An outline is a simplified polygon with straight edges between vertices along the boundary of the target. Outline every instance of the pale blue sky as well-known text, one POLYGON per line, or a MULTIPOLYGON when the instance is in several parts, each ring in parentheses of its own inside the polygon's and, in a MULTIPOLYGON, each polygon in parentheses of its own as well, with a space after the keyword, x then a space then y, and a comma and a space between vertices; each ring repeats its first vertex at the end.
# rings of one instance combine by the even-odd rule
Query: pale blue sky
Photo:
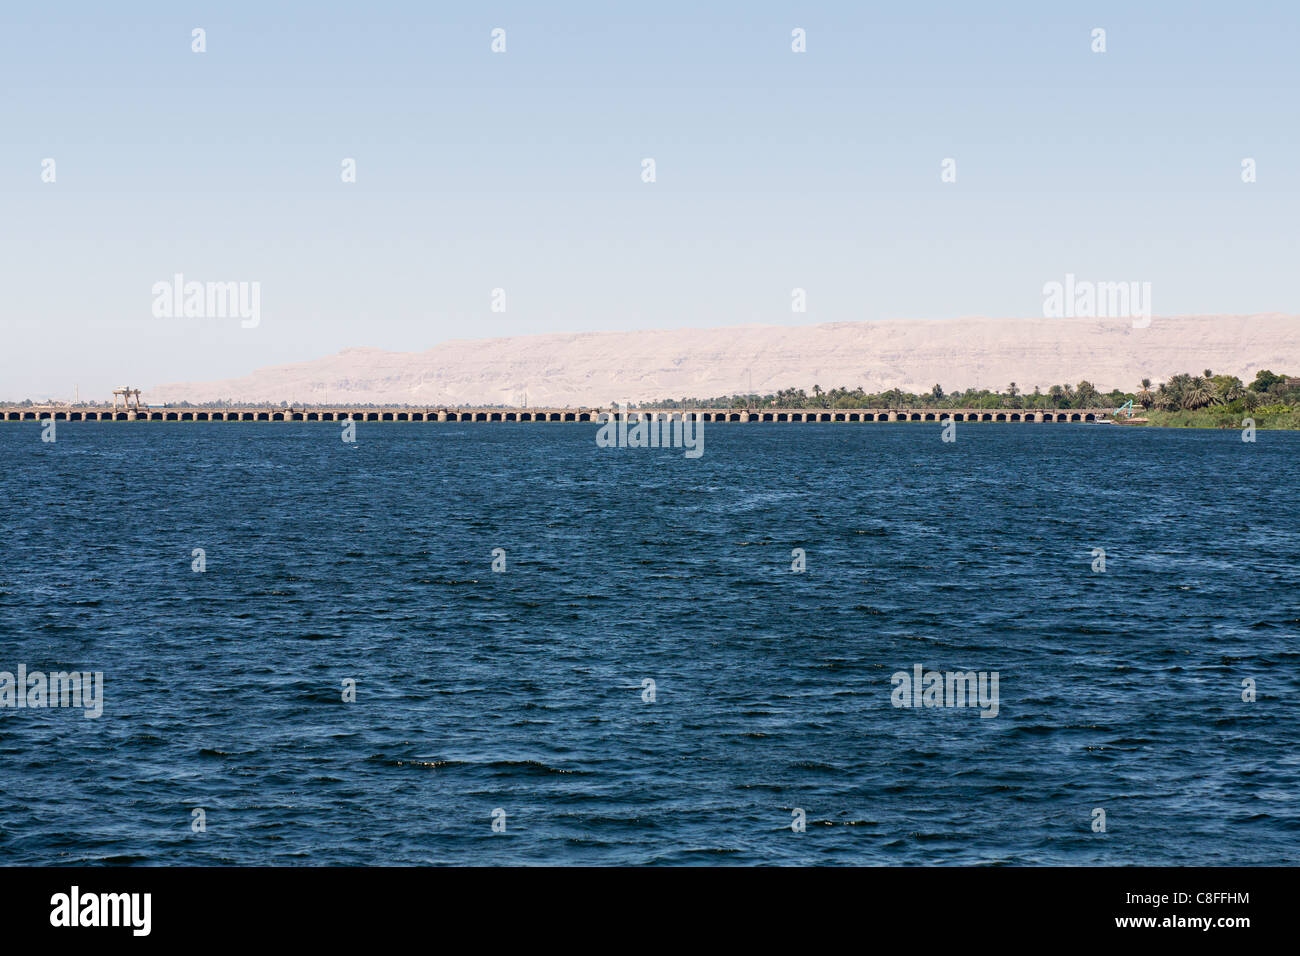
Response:
POLYGON ((1041 314, 1043 283, 1065 277, 1150 281, 1156 314, 1300 310, 1293 281, 1300 252, 1300 4, 1290 3, 1036 3, 255 3, 7 4, 0 12, 0 342, 0 398, 106 397, 111 386, 228 377, 357 345, 419 351, 449 338, 580 330, 1041 314), (155 319, 150 288, 178 271, 195 280, 261 282, 262 322, 253 330, 232 319, 155 319), (1241 183, 1241 158, 1257 159, 1258 183, 1241 183), (807 289, 808 312, 790 312, 791 288, 807 289), (191 28, 207 29, 207 53, 191 53, 191 28), (356 157, 358 182, 340 182, 342 158, 356 157), (790 52, 792 28, 807 30, 808 53, 790 52), (939 182, 944 157, 957 159, 957 183, 939 182), (657 183, 640 181, 641 158, 657 160, 657 183), (490 52, 492 28, 507 30, 507 53, 490 52), (1090 51, 1092 28, 1107 29, 1107 53, 1090 51), (57 182, 41 183, 41 159, 56 159, 57 182), (506 289, 508 312, 489 310, 494 287, 506 289))

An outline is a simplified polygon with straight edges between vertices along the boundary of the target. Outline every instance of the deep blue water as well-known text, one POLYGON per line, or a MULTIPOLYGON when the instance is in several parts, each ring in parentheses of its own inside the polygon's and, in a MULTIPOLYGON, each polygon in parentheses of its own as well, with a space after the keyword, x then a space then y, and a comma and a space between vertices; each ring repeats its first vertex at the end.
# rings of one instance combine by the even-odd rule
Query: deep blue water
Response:
POLYGON ((1176 431, 1081 425, 959 425, 956 444, 941 443, 939 425, 706 425, 705 453, 596 448, 592 424, 360 424, 352 446, 330 424, 65 424, 43 445, 38 423, 0 424, 0 669, 104 671, 105 713, 96 721, 70 709, 0 709, 0 862, 193 864, 570 863, 586 864, 1293 863, 1300 840, 1300 574, 1299 433, 1176 431), (1001 710, 894 708, 890 675, 919 663, 929 669, 998 671, 1001 710), (807 572, 791 573, 791 549, 806 548, 807 572), (207 832, 190 832, 193 807, 205 808, 207 832), (807 833, 791 832, 792 808, 806 811, 807 833), (1258 700, 1242 702, 1242 679, 1257 681, 1258 700), (357 702, 341 701, 343 680, 357 680, 357 702), (493 809, 506 810, 506 833, 492 833, 493 809), (492 549, 505 549, 507 571, 492 572, 492 549), (1106 810, 1107 832, 1092 832, 1093 809, 1106 810), (1106 549, 1106 573, 1092 571, 1094 547, 1106 549), (644 678, 656 681, 656 703, 641 701, 644 678), (207 571, 192 571, 194 548, 206 550, 207 571))

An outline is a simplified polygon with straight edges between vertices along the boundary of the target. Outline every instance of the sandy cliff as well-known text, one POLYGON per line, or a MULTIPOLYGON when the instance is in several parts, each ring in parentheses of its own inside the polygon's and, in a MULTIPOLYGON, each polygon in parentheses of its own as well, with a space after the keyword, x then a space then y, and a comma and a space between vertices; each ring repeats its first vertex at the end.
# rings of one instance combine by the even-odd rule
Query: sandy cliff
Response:
POLYGON ((613 400, 715 395, 748 390, 764 392, 786 387, 839 386, 920 391, 939 383, 948 391, 973 387, 1002 388, 1014 380, 1022 390, 1085 379, 1102 389, 1135 389, 1143 376, 1158 382, 1179 371, 1233 373, 1249 381, 1260 368, 1300 373, 1300 315, 1260 314, 1152 318, 1149 327, 1136 329, 1125 319, 1014 319, 896 320, 795 327, 749 326, 704 329, 556 334, 445 342, 419 354, 355 348, 312 362, 259 369, 240 379, 155 386, 145 394, 153 402, 232 400, 311 403, 520 404, 526 392, 529 405, 604 405, 613 400))

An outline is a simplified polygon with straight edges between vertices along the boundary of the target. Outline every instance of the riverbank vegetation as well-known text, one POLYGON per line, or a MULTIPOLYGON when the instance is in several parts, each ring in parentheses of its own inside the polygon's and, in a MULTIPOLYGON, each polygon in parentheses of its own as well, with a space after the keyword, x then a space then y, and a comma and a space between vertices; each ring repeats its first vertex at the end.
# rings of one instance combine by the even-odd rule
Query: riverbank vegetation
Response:
POLYGON ((1260 428, 1300 428, 1300 378, 1262 369, 1248 385, 1235 375, 1215 375, 1208 368, 1200 374, 1180 373, 1157 385, 1145 377, 1134 391, 1114 390, 1102 393, 1087 380, 1075 384, 1035 385, 1030 392, 1013 382, 1002 390, 976 389, 947 392, 939 384, 920 394, 894 389, 872 394, 860 388, 835 387, 825 391, 817 384, 810 389, 783 389, 773 393, 670 399, 652 403, 656 407, 719 407, 754 408, 766 406, 796 409, 916 408, 1041 409, 1119 408, 1132 400, 1134 414, 1157 426, 1240 428, 1243 418, 1252 417, 1260 428))

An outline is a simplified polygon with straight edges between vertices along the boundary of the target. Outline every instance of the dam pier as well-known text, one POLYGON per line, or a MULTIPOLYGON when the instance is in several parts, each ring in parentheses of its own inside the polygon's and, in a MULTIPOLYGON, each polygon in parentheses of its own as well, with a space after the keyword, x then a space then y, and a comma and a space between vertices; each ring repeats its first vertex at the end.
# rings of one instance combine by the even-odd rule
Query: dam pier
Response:
POLYGON ((705 408, 694 409, 518 408, 299 406, 286 407, 226 406, 156 406, 6 405, 0 407, 0 421, 119 422, 376 422, 572 423, 605 421, 601 416, 626 417, 628 421, 676 421, 685 418, 710 423, 865 423, 926 422, 1055 423, 1108 423, 1114 421, 1114 408, 1067 409, 891 408, 863 409, 705 408))

